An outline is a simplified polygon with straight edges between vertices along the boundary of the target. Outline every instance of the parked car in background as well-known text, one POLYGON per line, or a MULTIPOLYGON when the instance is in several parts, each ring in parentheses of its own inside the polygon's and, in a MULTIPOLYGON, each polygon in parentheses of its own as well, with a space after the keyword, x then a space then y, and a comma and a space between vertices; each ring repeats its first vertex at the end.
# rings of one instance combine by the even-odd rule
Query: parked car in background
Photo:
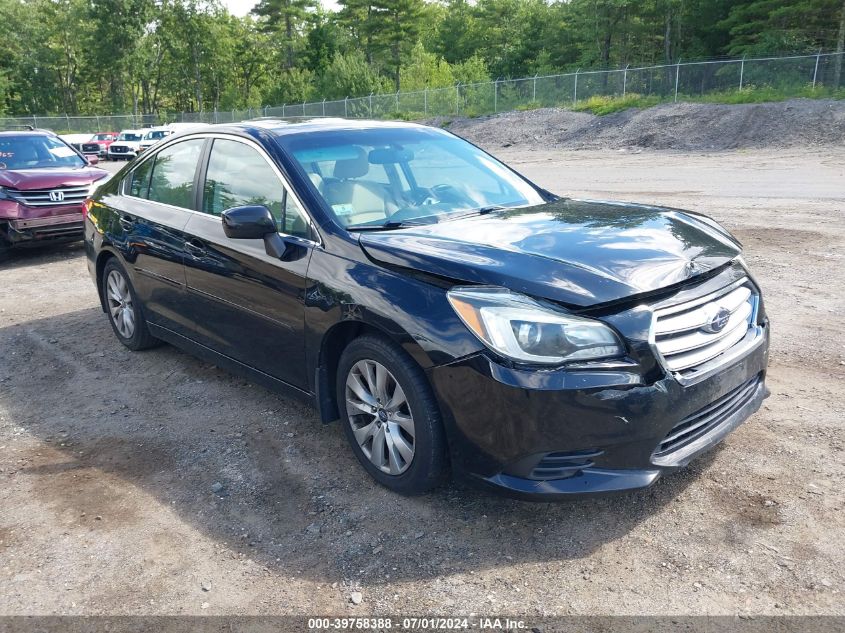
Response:
POLYGON ((139 144, 138 154, 141 153, 167 136, 174 132, 167 126, 158 127, 147 129, 144 134, 142 139, 139 144))
POLYGON ((83 202, 93 191, 94 185, 109 175, 105 171, 91 166, 88 160, 52 132, 37 130, 0 132, 0 254, 5 255, 12 247, 40 244, 50 241, 72 241, 82 238, 82 216, 83 202))
POLYGON ((166 138, 98 190, 86 211, 85 242, 89 269, 116 338, 135 351, 166 341, 269 387, 313 401, 324 423, 339 419, 359 464, 377 481, 400 494, 422 493, 443 481, 450 470, 503 493, 542 500, 647 487, 715 445, 759 408, 764 398, 770 332, 760 289, 741 256, 741 245, 726 229, 702 214, 661 207, 560 197, 538 187, 484 151, 444 130, 414 124, 321 119, 299 123, 268 121, 211 127, 166 138))
POLYGON ((71 146, 79 152, 83 152, 82 145, 91 140, 93 135, 89 133, 73 133, 71 134, 63 134, 59 136, 64 142, 71 146))
POLYGON ((108 147, 118 138, 118 133, 114 132, 98 132, 92 136, 92 138, 82 145, 82 151, 86 156, 95 154, 101 158, 107 158, 108 152, 108 147))
POLYGON ((139 130, 128 129, 121 132, 116 140, 112 142, 108 149, 108 158, 112 160, 130 160, 136 157, 145 132, 143 129, 139 130))

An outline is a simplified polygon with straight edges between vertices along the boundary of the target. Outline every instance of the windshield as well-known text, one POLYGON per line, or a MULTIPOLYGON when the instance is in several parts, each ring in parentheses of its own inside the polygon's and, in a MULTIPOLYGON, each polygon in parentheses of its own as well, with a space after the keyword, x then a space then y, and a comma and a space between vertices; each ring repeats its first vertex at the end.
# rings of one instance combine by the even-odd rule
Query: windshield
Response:
POLYGON ((12 170, 16 169, 84 167, 87 163, 77 153, 62 141, 52 136, 28 135, 18 136, 0 136, 0 169, 12 170))
POLYGON ((453 215, 501 207, 511 207, 541 204, 545 201, 535 188, 495 159, 463 140, 441 130, 430 128, 381 128, 309 133, 279 137, 279 141, 297 161, 341 224, 352 229, 390 225, 434 223, 453 215))
POLYGON ((153 131, 145 133, 144 140, 155 140, 163 138, 167 133, 164 131, 153 131))
POLYGON ((119 136, 117 140, 124 141, 139 141, 142 139, 142 135, 138 133, 130 132, 122 132, 119 136))
POLYGON ((99 141, 108 141, 113 139, 113 135, 109 134, 99 134, 95 135, 94 140, 99 141))

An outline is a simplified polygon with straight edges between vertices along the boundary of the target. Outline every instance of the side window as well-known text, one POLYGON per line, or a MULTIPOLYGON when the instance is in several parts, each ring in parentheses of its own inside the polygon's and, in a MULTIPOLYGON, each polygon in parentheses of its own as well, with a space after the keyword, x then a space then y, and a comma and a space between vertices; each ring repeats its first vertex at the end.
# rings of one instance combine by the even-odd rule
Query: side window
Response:
POLYGON ((155 160, 154 156, 152 159, 145 161, 131 172, 128 178, 128 185, 125 190, 131 196, 141 198, 147 198, 149 190, 150 176, 155 160))
POLYGON ((213 215, 220 215, 229 208, 248 205, 262 205, 267 207, 274 216, 279 232, 309 238, 309 225, 305 215, 286 194, 285 188, 273 169, 258 151, 246 144, 233 140, 215 139, 210 155, 203 192, 203 212, 213 215))
POLYGON ((286 194, 284 211, 280 227, 280 231, 286 234, 309 239, 313 239, 307 217, 291 196, 286 194))
POLYGON ((194 177, 205 139, 192 139, 172 145, 159 152, 156 156, 149 187, 148 199, 178 207, 189 209, 193 208, 194 196, 194 177))

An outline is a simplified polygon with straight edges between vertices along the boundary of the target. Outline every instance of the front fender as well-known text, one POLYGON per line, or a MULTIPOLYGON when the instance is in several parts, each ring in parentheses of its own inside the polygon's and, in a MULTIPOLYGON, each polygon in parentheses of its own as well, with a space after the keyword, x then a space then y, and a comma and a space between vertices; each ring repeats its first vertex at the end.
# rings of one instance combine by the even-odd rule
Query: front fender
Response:
MULTIPOLYGON (((306 358, 310 375, 322 409, 332 410, 334 375, 337 361, 343 348, 350 340, 366 331, 379 333, 401 347, 424 369, 448 363, 481 350, 483 346, 459 319, 447 301, 446 289, 365 261, 344 258, 318 249, 314 252, 309 267, 305 303, 306 358)), ((322 419, 333 419, 325 411, 322 419)))
MULTIPOLYGON (((317 249, 312 257, 308 272, 309 282, 306 292, 306 330, 319 341, 338 323, 355 321, 375 327, 408 351, 423 368, 450 362, 481 350, 483 346, 461 321, 448 303, 446 289, 371 263, 345 259, 317 249)), ((315 351, 320 347, 309 344, 309 357, 316 361, 315 351)))

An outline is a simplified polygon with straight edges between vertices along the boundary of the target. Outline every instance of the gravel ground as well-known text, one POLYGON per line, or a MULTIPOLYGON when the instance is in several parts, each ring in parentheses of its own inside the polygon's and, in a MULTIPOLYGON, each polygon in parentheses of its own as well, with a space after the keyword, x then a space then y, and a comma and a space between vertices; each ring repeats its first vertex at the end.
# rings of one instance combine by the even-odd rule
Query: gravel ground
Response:
POLYGON ((471 119, 440 119, 434 122, 489 149, 516 147, 531 149, 614 149, 632 147, 664 150, 705 151, 720 151, 747 148, 767 148, 780 149, 792 147, 841 146, 845 143, 845 101, 795 99, 783 102, 740 105, 702 104, 692 103, 667 104, 645 109, 631 109, 600 117, 589 114, 557 109, 542 109, 471 119))
POLYGON ((764 289, 773 323, 772 395, 761 410, 716 449, 678 474, 641 493, 551 505, 514 502, 455 484, 422 498, 402 499, 376 486, 359 468, 338 426, 320 426, 312 409, 277 396, 167 346, 135 355, 117 343, 100 309, 79 246, 23 253, 2 267, 0 321, 0 614, 487 614, 845 614, 845 534, 843 445, 845 346, 844 341, 845 149, 713 153, 550 151, 542 144, 494 151, 546 187, 562 193, 672 204, 710 213, 739 235, 764 289))

